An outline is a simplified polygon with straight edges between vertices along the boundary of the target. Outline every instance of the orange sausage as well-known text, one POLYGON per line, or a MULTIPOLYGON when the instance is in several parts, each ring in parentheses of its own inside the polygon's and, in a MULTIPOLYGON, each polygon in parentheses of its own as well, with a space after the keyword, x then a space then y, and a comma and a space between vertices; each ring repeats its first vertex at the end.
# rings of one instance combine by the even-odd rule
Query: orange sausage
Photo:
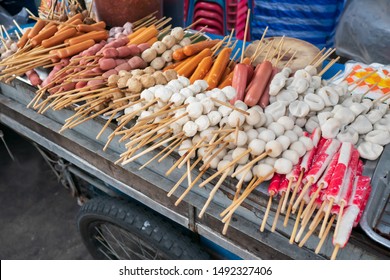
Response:
POLYGON ((78 31, 74 28, 71 28, 59 33, 48 39, 42 41, 41 45, 45 48, 48 48, 64 43, 65 40, 70 38, 74 36, 77 32, 78 31))
POLYGON ((175 61, 179 61, 184 59, 188 57, 188 56, 184 54, 183 49, 184 48, 180 48, 180 49, 175 50, 172 55, 172 57, 175 61))
POLYGON ((57 50, 56 51, 56 55, 60 58, 64 58, 72 56, 81 52, 91 47, 95 44, 95 41, 92 39, 88 39, 90 40, 86 40, 77 44, 72 45, 68 47, 57 50))
POLYGON ((231 71, 221 83, 219 84, 218 88, 222 89, 223 88, 227 86, 231 86, 232 84, 233 79, 234 75, 234 71, 231 71))
POLYGON ((48 22, 50 23, 47 23, 43 29, 40 31, 42 32, 53 26, 57 26, 57 24, 53 22, 48 22))
POLYGON ((91 25, 85 24, 80 24, 76 27, 79 32, 83 32, 87 33, 93 31, 100 31, 105 29, 106 25, 107 24, 103 21, 100 21, 91 25))
POLYGON ((212 52, 210 48, 206 48, 198 54, 179 66, 177 70, 177 72, 178 74, 186 77, 190 77, 190 76, 194 71, 198 65, 202 60, 204 58, 212 55, 212 52))
POLYGON ((54 25, 48 28, 42 30, 39 34, 35 36, 31 39, 31 43, 34 47, 40 44, 41 44, 42 41, 51 37, 57 32, 57 26, 54 25))
MULTIPOLYGON (((80 13, 79 13, 75 15, 70 18, 69 17, 67 21, 64 22, 67 24, 71 24, 77 25, 78 24, 82 24, 82 22, 84 18, 82 14, 80 13), (79 22, 81 23, 77 23, 75 24, 75 22, 79 22)), ((59 31, 60 30, 66 27, 70 27, 66 25, 62 25, 59 27, 59 31)))
POLYGON ((29 33, 28 36, 29 39, 31 39, 37 35, 38 35, 39 32, 45 27, 46 23, 40 19, 36 22, 36 23, 32 29, 29 33))
POLYGON ((206 80, 209 86, 209 90, 210 89, 216 88, 219 83, 222 76, 223 72, 227 65, 229 61, 232 50, 231 48, 225 48, 220 51, 217 58, 210 71, 210 73, 208 79, 206 80))
POLYGON ((192 75, 190 79, 190 83, 192 84, 193 83, 197 80, 203 79, 205 76, 209 71, 213 63, 213 61, 212 56, 208 56, 204 58, 203 58, 197 67, 195 71, 192 75))
POLYGON ((265 61, 256 67, 256 69, 252 81, 246 92, 244 102, 249 106, 255 106, 259 101, 268 83, 270 77, 272 73, 272 65, 269 61, 265 61))
POLYGON ((24 47, 28 40, 28 36, 32 29, 33 28, 28 28, 24 33, 20 39, 17 44, 18 48, 20 48, 24 47))
POLYGON ((75 20, 67 24, 69 24, 72 26, 66 25, 60 25, 58 29, 59 30, 58 33, 61 32, 62 32, 68 29, 73 28, 74 28, 73 25, 76 26, 83 23, 82 22, 80 19, 75 19, 75 20))
POLYGON ((147 43, 151 46, 152 44, 158 41, 157 37, 153 37, 153 38, 146 42, 147 43))
POLYGON ((191 56, 200 52, 204 49, 207 48, 211 48, 215 46, 216 44, 220 42, 220 40, 212 40, 210 41, 204 41, 193 44, 183 47, 183 53, 187 56, 191 56))
POLYGON ((130 34, 127 36, 129 39, 130 40, 134 38, 146 30, 146 27, 142 27, 140 28, 131 34, 130 34))
POLYGON ((104 30, 105 31, 93 31, 77 37, 69 39, 68 41, 64 41, 70 45, 74 45, 82 42, 86 40, 92 39, 96 42, 99 42, 108 38, 108 32, 104 30))
POLYGON ((157 28, 153 25, 152 25, 148 27, 142 32, 137 36, 131 39, 130 39, 129 43, 132 44, 136 44, 136 45, 147 42, 154 37, 157 37, 158 33, 158 32, 157 28))
POLYGON ((164 69, 163 67, 163 71, 169 70, 172 69, 179 68, 182 64, 186 62, 188 60, 184 60, 177 62, 167 66, 164 69))

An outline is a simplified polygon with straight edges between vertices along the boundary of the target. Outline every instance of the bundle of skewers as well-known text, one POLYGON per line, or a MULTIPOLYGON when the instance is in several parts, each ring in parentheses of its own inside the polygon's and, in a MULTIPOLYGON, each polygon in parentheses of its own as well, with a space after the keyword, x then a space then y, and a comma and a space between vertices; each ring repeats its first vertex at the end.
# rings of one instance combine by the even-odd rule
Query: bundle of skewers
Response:
MULTIPOLYGON (((66 120, 61 131, 72 128, 98 116, 110 117, 97 136, 101 137, 109 124, 115 121, 118 125, 107 138, 104 151, 117 136, 126 148, 115 164, 126 165, 155 150, 161 150, 139 168, 144 168, 153 161, 161 162, 175 151, 180 156, 166 172, 167 176, 177 169, 186 166, 184 173, 167 195, 173 196, 187 178, 187 188, 178 197, 175 205, 179 204, 197 184, 201 188, 212 185, 209 196, 199 214, 201 219, 227 177, 237 178, 234 199, 220 215, 224 226, 222 232, 226 234, 231 220, 237 209, 262 182, 270 181, 268 191, 270 198, 259 230, 265 230, 274 198, 280 196, 271 231, 277 230, 279 215, 285 215, 283 226, 287 226, 291 217, 295 217, 290 243, 298 242, 302 247, 320 225, 317 254, 334 224, 334 259, 339 249, 345 246, 352 228, 358 222, 370 192, 369 178, 362 176, 362 162, 359 157, 371 160, 378 158, 390 138, 388 105, 365 98, 366 93, 358 96, 350 94, 350 89, 355 86, 344 81, 337 85, 320 77, 340 58, 333 59, 321 72, 319 67, 335 50, 320 51, 307 66, 293 73, 288 66, 297 52, 288 49, 282 52, 283 37, 275 47, 273 41, 263 43, 265 31, 252 57, 244 57, 246 37, 240 50, 234 51, 237 42, 232 41, 232 34, 220 40, 209 40, 197 42, 202 32, 187 36, 185 28, 169 26, 170 18, 156 19, 152 14, 138 21, 106 31, 104 22, 86 24, 84 15, 77 13, 63 22, 49 16, 38 20, 34 27, 25 31, 18 42, 14 53, 0 61, 0 81, 10 81, 17 76, 27 73, 32 84, 39 86, 37 93, 28 106, 43 114, 47 109, 59 110, 72 107, 76 113, 66 120), (31 75, 36 67, 54 67, 47 78, 42 82, 37 74, 31 75), (288 54, 290 58, 284 68, 278 69, 279 63, 288 54), (264 61, 255 68, 251 65, 261 54, 264 61), (199 171, 196 177, 191 177, 195 169, 199 171), (241 49, 241 59, 235 60, 241 49), (206 174, 212 174, 201 182, 206 174)), ((4 49, 16 44, 4 42, 4 49)))

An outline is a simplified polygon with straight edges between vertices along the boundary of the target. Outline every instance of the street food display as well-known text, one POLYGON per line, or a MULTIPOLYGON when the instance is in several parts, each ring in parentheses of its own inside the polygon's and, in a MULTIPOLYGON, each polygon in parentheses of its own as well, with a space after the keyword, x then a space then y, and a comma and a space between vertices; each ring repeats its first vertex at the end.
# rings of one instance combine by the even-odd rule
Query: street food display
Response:
POLYGON ((352 229, 358 223, 370 194, 370 178, 362 175, 364 161, 377 159, 390 141, 390 115, 384 98, 373 100, 366 97, 368 91, 362 94, 352 94, 350 90, 356 82, 325 80, 321 77, 339 58, 333 59, 321 70, 323 62, 333 54, 334 49, 318 51, 301 59, 293 47, 296 41, 285 37, 274 40, 265 39, 266 31, 247 57, 244 43, 234 41, 232 35, 219 39, 206 39, 202 32, 190 33, 189 28, 171 27, 169 18, 156 19, 152 14, 138 21, 107 30, 104 21, 95 22, 85 11, 66 16, 34 18, 37 23, 31 28, 17 32, 18 41, 13 41, 5 29, 6 38, 2 40, 0 67, 0 81, 8 83, 19 76, 26 75, 32 85, 37 87, 36 95, 27 106, 43 114, 49 110, 74 109, 74 115, 67 119, 61 130, 71 129, 95 117, 105 117, 106 123, 96 138, 100 138, 111 122, 117 125, 107 139, 106 150, 118 135, 126 148, 115 164, 126 165, 153 151, 160 151, 141 167, 142 169, 153 161, 161 162, 174 152, 180 156, 167 172, 167 177, 176 169, 184 168, 184 174, 166 195, 178 195, 177 206, 196 185, 201 188, 213 184, 208 199, 199 214, 200 219, 227 177, 236 178, 235 196, 220 215, 224 226, 222 233, 226 234, 230 222, 235 212, 256 188, 263 188, 268 180, 269 202, 260 226, 260 232, 265 230, 272 204, 278 203, 271 230, 293 223, 290 241, 302 247, 311 236, 318 232, 317 254, 333 227, 334 260, 339 249, 345 247, 352 229), (188 180, 185 193, 177 194, 178 186, 188 180), (38 69, 50 70, 45 78, 37 74, 38 69), (285 215, 283 224, 277 223, 281 214, 285 215), (192 175, 196 169, 198 174, 194 179, 192 175))

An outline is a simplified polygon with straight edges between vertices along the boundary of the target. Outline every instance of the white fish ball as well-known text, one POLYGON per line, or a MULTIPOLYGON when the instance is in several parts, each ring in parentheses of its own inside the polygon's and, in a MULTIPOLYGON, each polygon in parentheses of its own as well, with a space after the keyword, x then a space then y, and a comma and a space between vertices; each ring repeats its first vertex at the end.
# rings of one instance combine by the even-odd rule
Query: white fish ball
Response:
POLYGON ((276 139, 276 135, 272 130, 266 129, 259 133, 258 138, 266 142, 268 142, 276 139))
MULTIPOLYGON (((243 170, 243 171, 238 174, 237 174, 236 178, 238 179, 236 180, 242 180, 240 179, 244 178, 243 181, 245 182, 249 182, 253 177, 252 171, 250 169, 248 172, 245 170, 243 170), (245 174, 245 178, 244 176, 245 174)), ((243 165, 238 165, 236 168, 236 170, 238 170, 244 167, 243 165)))
POLYGON ((298 135, 294 132, 296 131, 290 130, 287 131, 286 130, 284 135, 289 138, 290 142, 291 143, 292 143, 298 140, 298 135))
POLYGON ((192 102, 191 104, 190 102, 186 109, 186 111, 191 119, 196 119, 202 115, 203 111, 203 107, 201 103, 199 102, 192 102))
POLYGON ((295 141, 297 142, 292 143, 289 148, 291 150, 293 150, 297 152, 299 156, 300 157, 304 156, 306 152, 306 148, 304 144, 300 141, 295 141))
POLYGON ((275 161, 274 169, 275 168, 277 173, 282 174, 287 174, 291 172, 293 167, 293 165, 291 161, 285 158, 280 158, 275 161))
POLYGON ((245 116, 245 117, 247 124, 253 126, 261 121, 261 113, 257 110, 252 108, 247 110, 248 111, 246 112, 250 114, 245 116))
POLYGON ((268 124, 268 129, 274 132, 276 136, 278 136, 283 135, 283 134, 285 130, 283 126, 283 125, 280 124, 276 122, 272 122, 269 126, 268 124))
POLYGON ((263 153, 264 153, 265 149, 266 142, 262 140, 258 139, 253 139, 253 140, 249 142, 248 148, 251 149, 251 154, 255 156, 257 156, 263 153))
POLYGON ((294 165, 298 164, 299 160, 299 158, 300 158, 298 153, 294 150, 285 150, 282 155, 282 157, 287 159, 292 162, 293 166, 294 165))
POLYGON ((312 139, 306 136, 301 136, 300 138, 299 136, 299 141, 303 143, 306 148, 306 151, 309 151, 313 149, 314 147, 314 145, 312 139))
POLYGON ((285 130, 289 130, 293 129, 294 125, 294 120, 291 118, 287 116, 284 116, 280 117, 277 121, 277 123, 281 124, 284 128, 285 130))
POLYGON ((207 116, 209 118, 210 126, 213 126, 219 124, 222 118, 221 114, 217 111, 212 111, 208 113, 207 116))
POLYGON ((291 141, 289 137, 285 135, 281 135, 276 139, 280 144, 281 142, 281 144, 283 148, 283 150, 287 150, 291 143, 291 141))
POLYGON ((199 129, 197 124, 196 123, 192 121, 188 121, 185 125, 184 123, 183 130, 184 132, 187 137, 191 137, 195 135, 199 129))
POLYGON ((257 130, 256 130, 252 128, 253 129, 250 129, 246 131, 248 139, 248 142, 252 141, 253 139, 257 139, 258 135, 258 134, 257 130))
POLYGON ((234 128, 235 127, 239 127, 243 125, 245 121, 245 116, 241 113, 237 111, 232 111, 229 116, 228 119, 229 125, 234 128))
POLYGON ((269 156, 272 157, 276 158, 277 157, 283 152, 283 146, 278 141, 274 140, 273 140, 266 143, 266 147, 265 148, 269 156))
POLYGON ((231 86, 227 86, 222 89, 222 90, 224 93, 226 97, 229 101, 236 97, 236 90, 231 86))
POLYGON ((195 120, 195 122, 198 126, 198 131, 202 131, 207 129, 210 125, 210 123, 209 118, 205 115, 201 115, 200 117, 195 120))
POLYGON ((247 150, 247 149, 242 147, 238 147, 235 149, 234 150, 232 156, 234 161, 235 160, 240 157, 241 157, 238 161, 237 163, 239 164, 243 164, 243 165, 247 163, 249 158, 249 153, 245 154, 247 155, 242 156, 247 150))

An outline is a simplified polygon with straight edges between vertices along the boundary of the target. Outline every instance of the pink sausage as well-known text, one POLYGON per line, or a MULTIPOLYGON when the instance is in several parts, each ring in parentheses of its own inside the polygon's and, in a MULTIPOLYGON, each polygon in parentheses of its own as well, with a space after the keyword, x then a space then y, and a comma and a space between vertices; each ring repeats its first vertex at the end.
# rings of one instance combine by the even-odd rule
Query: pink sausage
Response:
POLYGON ((126 36, 116 39, 117 42, 121 44, 123 45, 121 46, 123 46, 129 43, 129 38, 126 36))
POLYGON ((143 44, 139 44, 138 47, 140 50, 142 52, 151 47, 149 43, 141 43, 143 44))
POLYGON ((87 82, 85 81, 80 81, 76 83, 75 88, 77 89, 85 87, 87 84, 87 82))
POLYGON ((117 65, 114 59, 110 58, 103 58, 99 60, 99 65, 101 69, 107 71, 105 70, 109 70, 115 68, 117 65))
POLYGON ((90 70, 93 71, 91 72, 98 74, 102 74, 103 72, 103 71, 100 67, 96 67, 90 70))
POLYGON ((142 69, 147 67, 147 63, 141 58, 137 56, 133 56, 128 62, 128 63, 131 67, 131 69, 142 69))
POLYGON ((33 86, 41 85, 42 81, 39 76, 36 72, 35 70, 29 70, 31 71, 27 71, 26 74, 29 80, 33 86))
POLYGON ((116 65, 117 66, 122 65, 120 64, 126 63, 129 61, 125 59, 115 59, 116 65))
POLYGON ((60 87, 59 91, 62 92, 71 90, 75 89, 76 82, 75 84, 75 82, 72 82, 64 84, 60 87))
POLYGON ((119 54, 117 50, 116 49, 111 47, 112 48, 105 48, 102 53, 105 58, 114 58, 118 57, 118 53, 119 54))
POLYGON ((132 68, 126 61, 125 63, 123 63, 115 67, 115 70, 119 72, 121 70, 129 71, 133 69, 132 68))
POLYGON ((138 46, 134 45, 129 45, 128 47, 131 51, 131 55, 133 56, 137 56, 141 55, 142 51, 141 50, 138 46))
POLYGON ((92 88, 90 89, 92 90, 97 89, 102 87, 105 83, 104 80, 100 79, 96 80, 92 80, 88 81, 87 86, 92 88))
POLYGON ((111 76, 111 75, 118 74, 118 71, 116 69, 112 69, 110 70, 109 70, 104 73, 103 72, 103 76, 102 74, 103 78, 107 78, 111 76))

